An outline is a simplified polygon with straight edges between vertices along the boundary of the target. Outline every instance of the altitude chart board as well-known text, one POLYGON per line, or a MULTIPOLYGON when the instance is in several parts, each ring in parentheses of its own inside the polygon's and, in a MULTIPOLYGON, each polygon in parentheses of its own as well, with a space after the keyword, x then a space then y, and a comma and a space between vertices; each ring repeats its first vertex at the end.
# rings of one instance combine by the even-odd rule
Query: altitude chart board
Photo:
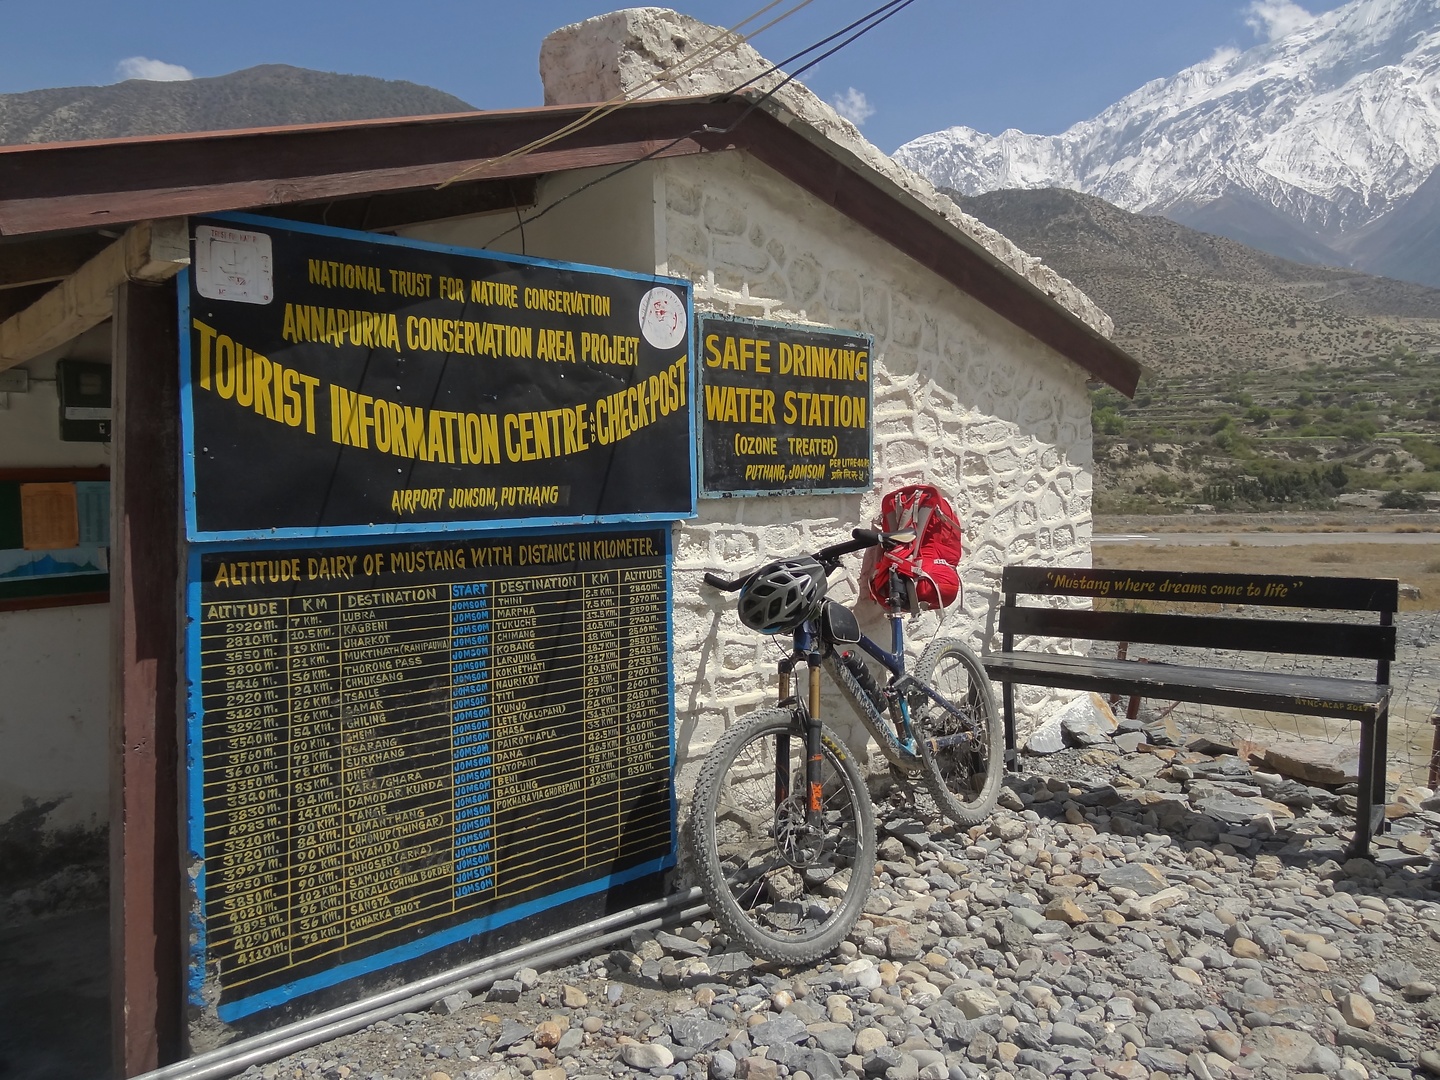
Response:
POLYGON ((180 332, 187 531, 192 542, 440 531, 535 524, 670 520, 694 514, 690 290, 686 282, 237 215, 191 219, 192 265, 183 277, 180 332))
POLYGON ((808 494, 869 491, 872 478, 872 338, 868 335, 821 327, 795 325, 704 313, 698 317, 696 366, 700 383, 700 494, 718 497, 746 494, 808 494))
POLYGON ((228 1022, 674 864, 673 717, 668 527, 644 526, 620 530, 284 549, 202 548, 191 553, 188 607, 190 841, 202 921, 191 955, 190 998, 228 1022))

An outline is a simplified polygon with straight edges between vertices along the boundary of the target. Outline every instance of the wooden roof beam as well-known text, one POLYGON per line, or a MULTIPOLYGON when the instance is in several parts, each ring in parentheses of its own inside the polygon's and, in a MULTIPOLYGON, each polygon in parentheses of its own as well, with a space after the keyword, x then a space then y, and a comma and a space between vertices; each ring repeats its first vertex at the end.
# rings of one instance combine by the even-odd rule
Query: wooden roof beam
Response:
POLYGON ((0 244, 0 291, 62 281, 107 246, 106 238, 91 233, 49 238, 39 241, 20 242, 0 244))
POLYGON ((128 280, 154 282, 166 281, 189 263, 188 226, 184 217, 139 223, 24 310, 0 323, 0 371, 20 364, 62 345, 112 316, 114 290, 128 280))

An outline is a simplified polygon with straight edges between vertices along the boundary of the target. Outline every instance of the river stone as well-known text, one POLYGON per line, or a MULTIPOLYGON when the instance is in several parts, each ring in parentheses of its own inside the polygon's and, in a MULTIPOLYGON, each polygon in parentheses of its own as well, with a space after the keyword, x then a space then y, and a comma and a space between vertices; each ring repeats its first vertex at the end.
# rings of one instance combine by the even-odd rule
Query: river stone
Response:
POLYGON ((667 953, 673 956, 703 957, 708 955, 709 949, 697 942, 680 936, 657 930, 654 941, 667 953))
POLYGON ((1206 1041, 1211 1050, 1230 1061, 1237 1061, 1240 1057, 1243 1050, 1243 1044, 1239 1035, 1225 1029, 1215 1029, 1206 1032, 1206 1041))
POLYGON ((1253 774, 1250 766, 1233 753, 1215 757, 1211 761, 1199 762, 1189 767, 1193 777, 1209 781, 1242 779, 1250 780, 1253 774))
POLYGON ((671 1036, 678 1045, 698 1050, 704 1050, 716 1045, 725 1037, 729 1030, 727 1026, 704 1016, 690 1015, 683 1015, 673 1019, 670 1023, 671 1036))
POLYGON ((1267 814, 1277 818, 1293 818, 1293 813, 1286 805, 1261 797, 1244 797, 1216 788, 1197 792, 1191 789, 1190 802, 1194 809, 1228 824, 1248 824, 1254 819, 1267 814))
POLYGON ((630 1067, 638 1069, 667 1068, 675 1062, 674 1054, 668 1047, 659 1043, 643 1043, 631 1041, 623 1041, 619 1047, 620 1056, 630 1067))
POLYGON ((1158 892, 1166 886, 1166 880, 1164 874, 1153 866, 1140 863, 1125 863, 1120 866, 1107 869, 1101 872, 1098 879, 1100 885, 1106 888, 1120 887, 1129 889, 1141 896, 1147 896, 1158 892))
POLYGON ((764 1021, 749 1029, 749 1035, 752 1043, 757 1046, 767 1046, 785 1043, 796 1044, 809 1037, 806 1025, 796 1016, 789 1014, 783 1014, 772 1019, 764 1021))
POLYGON ((1050 1034, 1050 1041, 1055 1044, 1073 1046, 1085 1049, 1094 1049, 1096 1045, 1095 1039, 1088 1032, 1076 1025, 1064 1022, 1058 1021, 1053 1024, 1050 1034))
POLYGON ((501 1052, 529 1038, 533 1030, 530 1025, 507 1017, 502 1023, 500 1032, 491 1046, 492 1052, 501 1052))
POLYGON ((891 1047, 887 1043, 869 1051, 862 1056, 862 1067, 866 1076, 876 1077, 884 1076, 894 1080, 894 1075, 890 1070, 899 1070, 902 1064, 900 1052, 891 1047))
POLYGON ((872 1026, 867 1026, 857 1031, 855 1037, 854 1052, 864 1056, 880 1047, 888 1045, 888 1038, 882 1029, 872 1026))
POLYGON ((524 989, 517 980, 508 979, 502 979, 493 983, 486 994, 487 1000, 503 1003, 517 1003, 524 989))
POLYGON ((1145 1038, 1150 1045, 1168 1048, 1179 1051, 1184 1055, 1206 1047, 1206 1034, 1192 1011, 1184 1009, 1163 1009, 1151 1016, 1145 1026, 1145 1038))
POLYGON ((998 1012, 1000 1007, 999 999, 990 991, 982 987, 974 987, 962 991, 953 997, 954 1004, 968 1019, 973 1020, 985 1015, 998 1012))
POLYGON ((837 1057, 822 1049, 815 1049, 788 1043, 783 1043, 770 1046, 767 1050, 767 1057, 778 1064, 787 1067, 792 1074, 797 1071, 804 1071, 816 1080, 836 1080, 844 1075, 844 1071, 837 1057))
POLYGON ((856 1044, 856 1033, 846 1025, 829 1022, 823 1022, 810 1025, 808 1031, 821 1049, 839 1058, 843 1058, 854 1052, 856 1044))
POLYGON ((1249 1040, 1252 1048, 1269 1062, 1277 1062, 1291 1067, 1310 1071, 1314 1068, 1320 1046, 1312 1036, 1300 1031, 1283 1027, 1267 1026, 1251 1032, 1249 1040))
POLYGON ((762 1056, 751 1056, 737 1062, 737 1076, 742 1080, 779 1080, 779 1064, 762 1056))
POLYGON ((1374 969, 1374 976, 1384 985, 1397 990, 1410 983, 1421 981, 1424 977, 1419 968, 1409 961, 1394 958, 1379 965, 1374 969))
POLYGON ((881 984, 881 976, 874 962, 866 957, 849 962, 842 970, 841 975, 844 985, 858 987, 868 990, 873 990, 879 988, 881 984))
POLYGON ((1144 980, 1160 980, 1169 976, 1171 966, 1165 958, 1157 953, 1143 952, 1138 954, 1124 964, 1122 970, 1130 978, 1144 980))
POLYGON ((1356 1028, 1369 1029, 1376 1021, 1376 1014, 1372 1004, 1362 995, 1354 992, 1344 995, 1339 1004, 1339 1009, 1346 1023, 1356 1028))
POLYGON ((1362 1029, 1347 1026, 1338 1028, 1336 1032, 1336 1045, 1352 1047, 1386 1060, 1396 1062, 1406 1060, 1405 1052, 1372 1032, 1362 1029))
POLYGON ((723 1048, 712 1053, 708 1074, 710 1080, 731 1080, 736 1074, 738 1062, 734 1054, 723 1048))

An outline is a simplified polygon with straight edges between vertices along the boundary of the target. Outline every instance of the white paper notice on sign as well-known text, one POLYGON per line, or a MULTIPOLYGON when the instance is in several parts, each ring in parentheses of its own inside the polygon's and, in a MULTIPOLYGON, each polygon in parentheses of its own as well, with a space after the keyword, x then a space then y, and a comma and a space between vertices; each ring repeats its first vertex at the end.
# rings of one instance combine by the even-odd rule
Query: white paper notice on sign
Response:
POLYGON ((673 290, 658 285, 646 292, 641 300, 638 313, 641 332, 647 341, 655 348, 664 350, 675 347, 684 338, 688 323, 685 303, 673 290))
POLYGON ((203 296, 212 299, 254 304, 269 304, 274 295, 272 247, 270 235, 264 233, 209 226, 200 226, 196 228, 194 266, 197 291, 203 296))

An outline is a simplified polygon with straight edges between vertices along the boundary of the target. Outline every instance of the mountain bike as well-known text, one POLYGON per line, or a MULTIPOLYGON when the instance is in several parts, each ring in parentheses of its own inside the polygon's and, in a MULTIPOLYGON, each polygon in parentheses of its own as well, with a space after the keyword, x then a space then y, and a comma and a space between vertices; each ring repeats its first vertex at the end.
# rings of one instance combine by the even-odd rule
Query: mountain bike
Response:
POLYGON ((741 622, 763 634, 790 634, 792 647, 779 663, 777 706, 752 713, 725 733, 703 762, 688 827, 700 885, 718 923, 755 956, 781 963, 807 963, 831 952, 856 924, 870 887, 876 856, 874 812, 866 783, 850 749, 822 722, 821 672, 832 678, 894 769, 919 778, 943 814, 962 827, 980 823, 992 812, 1000 792, 1003 765, 1003 730, 987 676, 976 654, 959 640, 938 637, 926 646, 912 673, 906 671, 904 618, 914 583, 890 573, 890 649, 864 636, 852 610, 825 596, 828 579, 845 555, 878 545, 891 549, 910 544, 914 535, 855 529, 851 539, 798 558, 778 560, 732 581, 706 572, 707 586, 738 594, 741 622), (793 674, 803 664, 809 677, 803 694, 792 692, 793 674), (870 657, 887 675, 881 684, 863 657, 870 657))

